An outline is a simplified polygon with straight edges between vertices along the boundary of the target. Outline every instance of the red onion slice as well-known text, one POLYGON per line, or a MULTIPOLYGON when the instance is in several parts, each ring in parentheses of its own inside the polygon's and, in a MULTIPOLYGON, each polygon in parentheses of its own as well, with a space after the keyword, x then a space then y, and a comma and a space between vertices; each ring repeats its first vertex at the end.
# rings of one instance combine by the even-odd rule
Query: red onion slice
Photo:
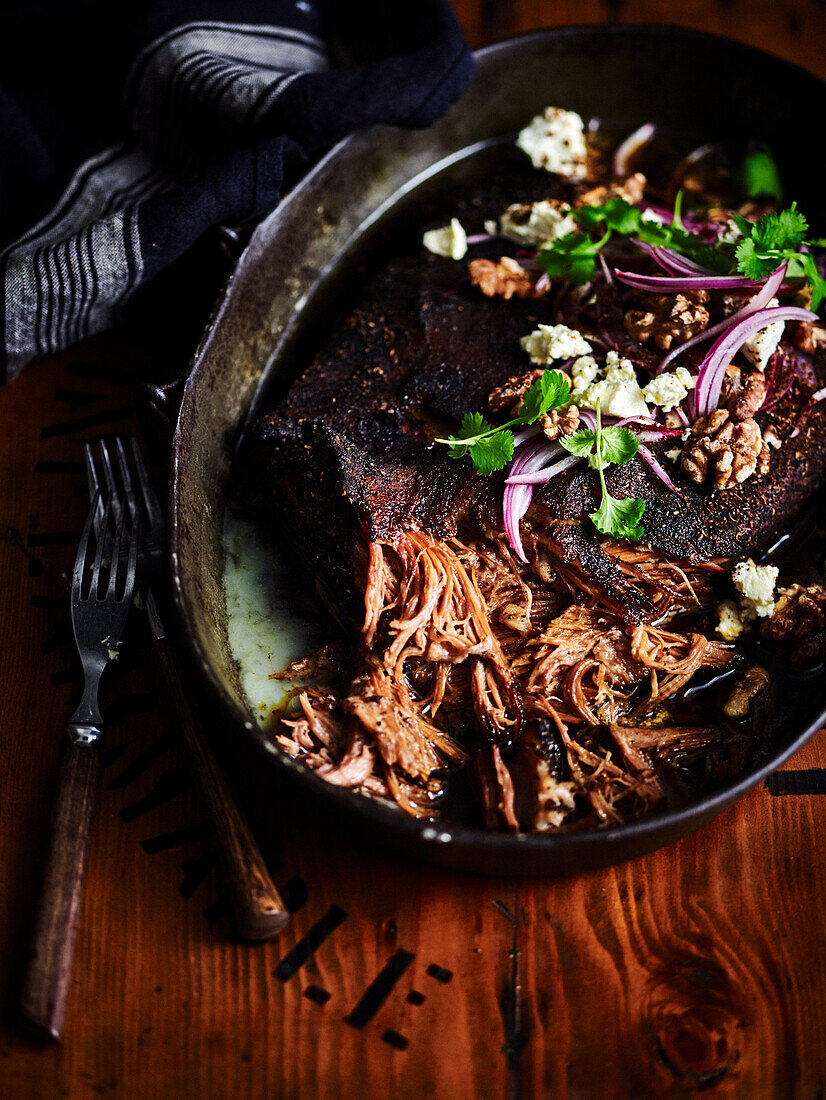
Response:
POLYGON ((613 173, 615 177, 626 177, 629 173, 629 161, 632 156, 652 140, 656 129, 655 125, 651 122, 644 124, 627 136, 615 151, 613 159, 613 173))
POLYGON ((658 427, 656 428, 639 430, 634 433, 637 439, 642 442, 655 442, 680 436, 683 432, 679 429, 672 429, 664 427, 658 427))
POLYGON ((755 296, 741 309, 723 321, 700 333, 673 349, 664 357, 659 366, 657 373, 661 375, 671 361, 681 353, 691 347, 723 332, 750 315, 766 307, 780 290, 785 276, 787 265, 784 263, 770 275, 755 296))
MULTIPOLYGON (((527 511, 533 495, 533 488, 529 485, 510 485, 506 483, 503 498, 503 524, 506 535, 519 561, 527 564, 528 560, 524 552, 519 529, 520 521, 527 511)), ((562 451, 561 445, 555 442, 549 443, 544 437, 530 443, 526 443, 512 460, 509 475, 531 472, 541 468, 562 451)))
MULTIPOLYGON (((705 274, 682 275, 673 277, 640 275, 633 272, 615 269, 614 274, 615 278, 634 288, 646 291, 667 293, 685 290, 731 290, 756 291, 762 285, 744 276, 724 276, 705 274)), ((780 289, 791 289, 789 286, 780 289)))
POLYGON ((558 474, 563 472, 582 460, 582 456, 570 455, 547 467, 543 468, 537 471, 514 474, 510 474, 506 481, 506 485, 531 486, 545 483, 558 474))
POLYGON ((711 348, 700 366, 695 391, 695 407, 697 416, 704 416, 717 407, 725 371, 734 355, 751 336, 777 321, 802 320, 817 320, 817 315, 811 311, 797 307, 777 307, 757 310, 727 329, 711 348))
POLYGON ((660 480, 673 492, 679 492, 666 471, 648 448, 641 442, 638 449, 639 455, 649 466, 660 480))

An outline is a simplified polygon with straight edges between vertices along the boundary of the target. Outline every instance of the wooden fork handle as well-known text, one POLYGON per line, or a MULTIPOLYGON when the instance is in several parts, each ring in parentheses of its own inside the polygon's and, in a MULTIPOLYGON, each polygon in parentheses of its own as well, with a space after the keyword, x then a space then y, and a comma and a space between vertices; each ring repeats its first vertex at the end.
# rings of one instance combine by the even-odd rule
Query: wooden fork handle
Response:
POLYGON ((69 742, 63 752, 59 768, 58 789, 43 885, 36 911, 32 944, 21 1000, 23 1022, 41 1038, 59 1041, 62 1033, 86 868, 90 825, 100 777, 100 757, 96 745, 69 742))
POLYGON ((283 929, 289 920, 289 914, 271 878, 257 844, 233 797, 202 732, 198 730, 192 708, 184 693, 183 673, 173 646, 167 637, 156 640, 153 647, 162 669, 189 753, 196 781, 206 803, 227 882, 237 929, 243 939, 257 941, 269 939, 283 929))

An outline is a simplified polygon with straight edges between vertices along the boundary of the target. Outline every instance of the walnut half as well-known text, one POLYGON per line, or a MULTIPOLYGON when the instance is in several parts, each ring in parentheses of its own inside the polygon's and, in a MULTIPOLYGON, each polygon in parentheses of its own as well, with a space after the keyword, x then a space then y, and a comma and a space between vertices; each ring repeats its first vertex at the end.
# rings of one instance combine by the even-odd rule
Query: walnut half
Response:
POLYGON ((553 410, 540 418, 540 425, 545 436, 550 440, 556 440, 559 436, 569 434, 577 430, 580 420, 580 415, 577 406, 571 404, 566 410, 553 410))
POLYGON ((698 484, 711 480, 715 489, 721 490, 746 480, 754 474, 763 475, 768 471, 770 458, 768 447, 763 439, 759 425, 752 418, 736 423, 731 420, 727 409, 719 408, 696 420, 683 447, 681 465, 683 472, 698 484))
POLYGON ((508 414, 515 410, 521 403, 523 397, 532 384, 544 374, 544 369, 540 368, 528 371, 521 375, 508 378, 505 383, 494 389, 488 397, 488 406, 491 413, 495 415, 503 415, 508 414))
POLYGON ((660 350, 669 350, 675 343, 679 345, 703 331, 708 326, 709 314, 704 303, 708 301, 708 291, 699 290, 671 295, 653 295, 643 298, 641 310, 628 310, 624 317, 624 326, 627 333, 642 344, 651 340, 660 350))
POLYGON ((481 290, 483 294, 489 297, 500 296, 508 300, 513 297, 524 298, 538 298, 547 292, 548 287, 538 290, 536 280, 517 261, 504 255, 497 263, 484 259, 472 260, 469 266, 471 282, 481 290))

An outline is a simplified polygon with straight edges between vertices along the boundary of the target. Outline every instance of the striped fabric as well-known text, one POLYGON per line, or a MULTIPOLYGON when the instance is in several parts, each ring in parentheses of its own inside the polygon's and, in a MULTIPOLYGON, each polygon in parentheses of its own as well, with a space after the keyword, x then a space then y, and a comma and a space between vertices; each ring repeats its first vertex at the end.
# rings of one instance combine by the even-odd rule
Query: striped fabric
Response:
MULTIPOLYGON (((0 375, 9 380, 29 361, 111 327, 136 288, 176 259, 211 225, 237 223, 259 216, 279 200, 285 166, 301 164, 354 128, 380 121, 406 125, 425 125, 442 112, 463 88, 471 72, 467 52, 445 0, 414 5, 432 25, 430 39, 410 54, 406 83, 399 84, 400 68, 409 58, 390 58, 356 68, 332 70, 323 38, 294 26, 260 22, 190 21, 162 33, 138 53, 125 84, 124 107, 128 138, 81 163, 53 208, 0 253, 0 322, 4 335, 0 375)), ((306 22, 311 0, 265 6, 270 13, 283 7, 306 22)))

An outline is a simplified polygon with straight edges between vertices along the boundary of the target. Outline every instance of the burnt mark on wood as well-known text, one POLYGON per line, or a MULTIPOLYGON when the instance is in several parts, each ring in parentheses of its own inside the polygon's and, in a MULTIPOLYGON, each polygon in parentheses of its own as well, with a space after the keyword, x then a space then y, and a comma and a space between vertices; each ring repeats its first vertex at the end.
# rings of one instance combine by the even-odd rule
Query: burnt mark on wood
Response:
POLYGON ((398 1032, 392 1029, 387 1029, 382 1036, 382 1040, 393 1048, 401 1051, 406 1049, 409 1044, 409 1040, 398 1032))
POLYGON ((129 786, 148 770, 159 759, 167 752, 174 742, 174 737, 170 732, 160 737, 144 750, 121 772, 107 784, 107 789, 124 789, 129 786))
POLYGON ((82 669, 79 664, 74 666, 68 667, 57 671, 51 674, 49 678, 52 685, 57 686, 63 684, 76 682, 80 677, 82 673, 82 669))
POLYGON ((152 854, 173 849, 195 841, 203 840, 210 834, 206 824, 198 824, 169 831, 141 841, 141 846, 146 853, 152 854))
POLYGON ((27 544, 28 548, 41 547, 50 547, 70 545, 76 546, 79 542, 82 532, 78 530, 64 531, 34 532, 27 537, 27 544))
POLYGON ((149 793, 121 810, 120 815, 124 822, 129 822, 159 807, 192 787, 192 780, 188 772, 183 769, 173 769, 164 773, 149 793))
POLYGON ((212 852, 208 852, 200 856, 184 860, 181 866, 184 873, 184 878, 179 886, 180 893, 187 898, 191 898, 217 864, 217 856, 212 852))
POLYGON ((344 1022, 357 1029, 365 1027, 388 997, 403 974, 412 962, 415 956, 410 952, 400 948, 390 958, 382 969, 370 984, 352 1011, 344 1018, 344 1022))
POLYGON ((40 461, 35 466, 35 473, 41 474, 80 475, 85 474, 85 463, 78 461, 40 461))
POLYGON ((30 605, 33 609, 52 610, 60 610, 65 609, 68 605, 68 599, 64 596, 52 596, 35 594, 30 597, 30 605))
POLYGON ((204 908, 203 914, 204 918, 213 925, 231 913, 231 902, 228 894, 224 893, 204 908))
POLYGON ((301 876, 297 875, 291 878, 281 889, 280 891, 285 907, 290 914, 293 914, 301 909, 306 903, 308 899, 308 888, 305 882, 301 876))
POLYGON ((819 768, 805 769, 776 772, 769 776, 765 782, 765 788, 772 796, 826 794, 826 769, 819 768))
POLYGON ((426 999, 426 995, 416 990, 411 990, 408 994, 406 998, 407 1003, 415 1006, 419 1006, 424 1003, 426 999))
POLYGON ((311 984, 303 990, 303 995, 315 1004, 321 1006, 325 1004, 330 999, 331 995, 328 991, 315 984, 311 984))
POLYGON ((107 724, 123 721, 143 714, 157 707, 157 696, 151 692, 125 692, 107 705, 104 714, 104 719, 107 724))
POLYGON ((440 966, 432 962, 427 968, 426 972, 429 976, 434 978, 441 983, 447 983, 451 981, 453 974, 449 969, 440 966))
POLYGON ((135 414, 132 406, 124 406, 48 425, 41 430, 41 439, 45 439, 80 432, 129 419, 135 414))
POLYGON ((311 957, 321 945, 342 923, 347 917, 346 911, 335 905, 331 905, 323 917, 313 925, 310 929, 285 957, 274 971, 274 976, 284 983, 295 975, 298 971, 311 957))

